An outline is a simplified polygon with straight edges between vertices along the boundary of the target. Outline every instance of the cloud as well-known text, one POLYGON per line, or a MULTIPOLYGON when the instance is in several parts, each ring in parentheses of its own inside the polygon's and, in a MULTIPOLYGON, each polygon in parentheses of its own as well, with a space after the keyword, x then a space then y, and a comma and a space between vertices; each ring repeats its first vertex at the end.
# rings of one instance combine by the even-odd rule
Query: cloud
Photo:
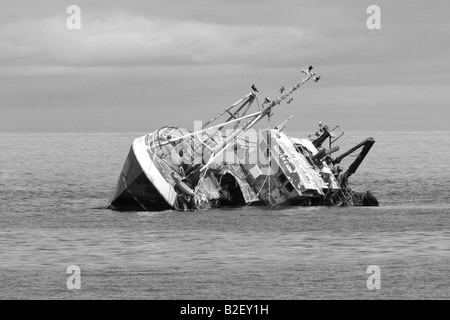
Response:
POLYGON ((156 19, 126 14, 117 14, 101 19, 84 19, 81 30, 68 30, 65 25, 65 19, 49 18, 39 21, 21 21, 12 23, 1 30, 3 39, 8 34, 17 34, 2 45, 6 48, 0 52, 0 61, 4 66, 15 62, 19 64, 39 64, 89 67, 107 66, 168 65, 237 64, 253 65, 278 64, 298 58, 298 52, 302 44, 307 45, 308 39, 300 29, 285 27, 262 26, 254 27, 220 25, 191 21, 180 21, 156 19))
POLYGON ((417 62, 427 58, 443 59, 449 51, 440 41, 444 35, 450 35, 446 16, 437 9, 433 16, 416 2, 402 2, 395 4, 381 0, 383 29, 371 33, 365 26, 367 4, 360 1, 345 5, 338 5, 332 2, 260 1, 243 2, 231 1, 134 1, 126 6, 117 1, 78 2, 82 13, 82 30, 70 31, 66 27, 65 1, 46 0, 43 4, 31 6, 22 0, 5 6, 4 11, 17 14, 17 19, 1 21, 0 37, 6 50, 0 52, 0 64, 11 65, 16 57, 16 64, 53 65, 82 67, 114 66, 185 65, 230 64, 271 68, 276 67, 287 67, 298 62, 315 60, 322 65, 336 66, 355 65, 375 65, 378 70, 382 62, 392 68, 394 63, 417 62), (421 17, 427 18, 427 23, 419 23, 421 17))
POLYGON ((331 1, 221 1, 199 0, 148 1, 138 0, 127 3, 116 0, 81 1, 49 0, 32 3, 23 0, 5 1, 0 16, 0 110, 33 106, 46 115, 52 114, 51 108, 63 108, 75 114, 77 108, 97 108, 91 114, 101 114, 110 109, 121 110, 115 126, 127 111, 139 113, 147 105, 162 109, 159 115, 165 122, 181 106, 189 108, 194 118, 202 118, 202 106, 226 106, 248 91, 250 84, 256 82, 262 94, 273 97, 280 86, 294 84, 300 75, 299 68, 312 64, 322 77, 319 85, 310 91, 303 101, 311 106, 318 100, 324 113, 327 105, 338 105, 341 111, 351 113, 356 107, 361 117, 374 116, 373 109, 381 107, 385 111, 391 100, 396 106, 418 110, 428 99, 432 108, 441 108, 446 99, 441 87, 450 84, 450 49, 447 45, 450 29, 445 11, 421 1, 377 1, 382 11, 382 30, 372 32, 366 28, 366 11, 369 1, 352 1, 341 4, 331 1), (81 6, 82 30, 68 30, 66 26, 66 9, 71 3, 81 6))

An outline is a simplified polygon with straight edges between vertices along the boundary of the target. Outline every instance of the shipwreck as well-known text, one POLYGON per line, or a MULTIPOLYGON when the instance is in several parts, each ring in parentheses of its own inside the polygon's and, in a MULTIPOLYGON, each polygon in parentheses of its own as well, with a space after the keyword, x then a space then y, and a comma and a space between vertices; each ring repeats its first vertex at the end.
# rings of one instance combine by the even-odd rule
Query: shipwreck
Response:
POLYGON ((302 70, 304 78, 289 89, 280 88, 280 97, 274 100, 266 98, 260 105, 255 84, 250 93, 209 120, 193 131, 173 126, 164 126, 133 141, 115 189, 110 198, 107 207, 114 210, 153 211, 174 209, 182 211, 222 207, 265 206, 272 208, 284 206, 378 206, 378 201, 370 191, 358 192, 352 190, 348 185, 349 177, 355 173, 375 142, 374 138, 368 138, 339 156, 333 156, 339 149, 335 142, 345 134, 339 126, 332 128, 320 123, 316 133, 305 138, 291 137, 283 132, 288 120, 275 127, 269 126, 256 131, 255 127, 262 119, 270 118, 275 108, 284 102, 289 104, 292 100, 291 95, 308 81, 318 82, 320 78, 310 67, 302 70), (355 160, 344 170, 340 167, 341 161, 349 155, 355 156, 355 160), (249 111, 256 105, 257 111, 249 111))

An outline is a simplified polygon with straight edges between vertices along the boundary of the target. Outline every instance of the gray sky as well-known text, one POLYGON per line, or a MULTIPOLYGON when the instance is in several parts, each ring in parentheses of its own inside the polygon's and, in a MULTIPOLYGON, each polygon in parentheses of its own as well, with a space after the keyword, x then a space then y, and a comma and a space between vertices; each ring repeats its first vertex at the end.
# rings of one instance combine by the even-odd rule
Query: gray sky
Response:
POLYGON ((319 83, 309 83, 295 94, 293 103, 277 109, 272 120, 274 125, 293 115, 288 131, 314 131, 319 120, 333 126, 339 123, 345 130, 447 130, 449 121, 450 63, 450 3, 446 1, 298 1, 240 1, 186 0, 152 1, 147 0, 129 1, 108 0, 86 1, 44 0, 40 1, 2 0, 0 15, 0 132, 152 131, 163 125, 177 125, 192 129, 194 120, 206 120, 249 92, 251 84, 256 83, 260 99, 276 97, 281 86, 290 87, 299 80, 301 68, 313 65, 322 78, 319 83), (366 8, 373 3, 381 7, 381 30, 368 30, 366 8), (81 30, 68 30, 66 9, 71 3, 81 7, 81 30))

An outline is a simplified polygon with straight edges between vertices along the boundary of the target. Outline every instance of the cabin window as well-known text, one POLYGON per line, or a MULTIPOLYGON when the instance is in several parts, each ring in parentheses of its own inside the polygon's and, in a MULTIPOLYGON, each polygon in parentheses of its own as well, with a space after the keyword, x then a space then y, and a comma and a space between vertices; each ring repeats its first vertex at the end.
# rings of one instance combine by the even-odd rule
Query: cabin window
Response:
POLYGON ((311 155, 310 151, 301 145, 299 144, 294 144, 294 146, 297 152, 303 155, 307 160, 310 165, 314 167, 314 164, 311 159, 311 155))
POLYGON ((286 176, 284 174, 280 174, 278 178, 282 185, 283 184, 287 181, 287 180, 286 176))
POLYGON ((286 190, 290 193, 293 191, 294 191, 294 189, 293 185, 289 182, 285 185, 286 190))
POLYGON ((303 154, 304 156, 304 151, 302 146, 298 144, 294 144, 294 146, 297 152, 303 154))

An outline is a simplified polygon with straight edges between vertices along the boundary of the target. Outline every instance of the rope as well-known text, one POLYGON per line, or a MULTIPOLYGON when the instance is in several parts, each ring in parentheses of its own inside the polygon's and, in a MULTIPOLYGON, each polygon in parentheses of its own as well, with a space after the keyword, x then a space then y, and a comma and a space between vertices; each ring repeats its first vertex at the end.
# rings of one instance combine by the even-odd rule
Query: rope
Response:
MULTIPOLYGON (((256 192, 256 197, 259 197, 259 195, 265 185, 267 180, 269 176, 270 175, 266 175, 266 177, 261 187, 257 193, 256 192)), ((249 202, 245 207, 250 206, 252 203, 253 202, 249 202)), ((270 179, 269 181, 269 186, 270 184, 270 179)), ((269 189, 270 191, 270 188, 269 189)))
MULTIPOLYGON (((260 188, 256 194, 256 198, 257 196, 259 199, 259 195, 264 187, 265 187, 267 180, 269 177, 272 169, 271 165, 272 159, 271 144, 270 139, 268 139, 267 144, 267 145, 269 152, 269 171, 265 178, 263 183, 260 188)), ((269 186, 268 184, 269 195, 268 200, 269 198, 269 205, 271 205, 271 200, 270 195, 271 183, 270 185, 271 180, 269 178, 269 186)), ((268 126, 270 130, 271 128, 271 117, 269 113, 268 118, 268 126)), ((251 202, 244 206, 246 207, 252 204, 251 203, 251 202)))

